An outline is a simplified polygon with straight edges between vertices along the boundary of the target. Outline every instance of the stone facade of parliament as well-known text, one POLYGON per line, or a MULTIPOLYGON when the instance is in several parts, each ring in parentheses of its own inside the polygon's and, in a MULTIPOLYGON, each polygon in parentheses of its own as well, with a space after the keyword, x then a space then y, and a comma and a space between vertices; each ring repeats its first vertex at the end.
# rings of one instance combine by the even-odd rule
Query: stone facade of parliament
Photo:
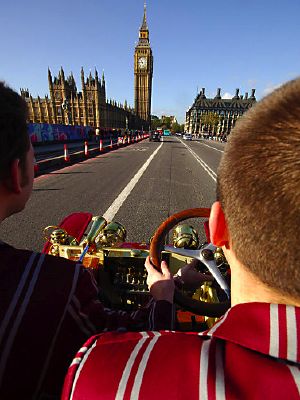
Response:
POLYGON ((221 94, 221 89, 219 88, 215 97, 208 99, 205 94, 205 88, 203 88, 198 95, 197 95, 193 104, 186 113, 186 117, 185 130, 190 133, 197 135, 208 133, 220 136, 224 136, 228 135, 235 124, 237 119, 245 113, 250 108, 251 108, 256 101, 255 94, 255 89, 253 89, 250 97, 249 98, 247 91, 244 96, 239 94, 239 89, 236 89, 235 96, 231 99, 222 99, 221 94), (208 114, 213 113, 219 115, 219 123, 215 126, 209 126, 203 122, 203 116, 208 114))
POLYGON ((59 71, 58 76, 53 78, 50 70, 48 69, 49 96, 33 98, 27 89, 21 89, 21 94, 28 104, 29 115, 28 122, 41 123, 75 125, 80 125, 103 128, 148 130, 150 123, 153 60, 149 40, 149 32, 146 20, 146 7, 145 7, 142 25, 139 31, 139 41, 135 49, 134 61, 135 101, 135 109, 128 106, 126 100, 124 105, 113 100, 107 101, 106 96, 106 88, 104 74, 100 78, 96 69, 93 77, 91 71, 86 78, 83 69, 81 69, 81 91, 78 91, 73 75, 66 77, 63 68, 59 71))

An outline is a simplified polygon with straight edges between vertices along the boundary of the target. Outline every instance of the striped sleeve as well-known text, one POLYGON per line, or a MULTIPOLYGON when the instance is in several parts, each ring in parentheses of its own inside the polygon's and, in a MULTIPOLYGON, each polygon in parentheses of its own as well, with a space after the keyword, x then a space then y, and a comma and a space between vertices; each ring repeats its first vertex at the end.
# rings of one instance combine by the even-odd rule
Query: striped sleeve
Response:
POLYGON ((75 350, 87 336, 76 337, 77 335, 66 343, 64 351, 61 342, 65 332, 65 324, 68 306, 75 292, 81 266, 74 266, 74 263, 57 262, 54 257, 32 252, 17 250, 7 246, 1 251, 1 265, 2 279, 0 283, 1 301, 0 314, 0 398, 32 398, 39 393, 45 390, 45 382, 50 378, 49 393, 58 393, 62 384, 64 375, 75 350), (15 384, 16 376, 18 384, 15 384))
POLYGON ((75 353, 89 337, 99 332, 121 328, 129 330, 137 330, 150 327, 168 327, 172 320, 172 305, 165 302, 151 303, 146 307, 132 314, 105 308, 98 299, 98 289, 92 274, 81 265, 68 260, 25 250, 18 250, 8 245, 1 245, 0 278, 0 398, 31 398, 42 395, 57 395, 61 389, 64 377, 75 353), (14 384, 17 376, 18 385, 14 384))

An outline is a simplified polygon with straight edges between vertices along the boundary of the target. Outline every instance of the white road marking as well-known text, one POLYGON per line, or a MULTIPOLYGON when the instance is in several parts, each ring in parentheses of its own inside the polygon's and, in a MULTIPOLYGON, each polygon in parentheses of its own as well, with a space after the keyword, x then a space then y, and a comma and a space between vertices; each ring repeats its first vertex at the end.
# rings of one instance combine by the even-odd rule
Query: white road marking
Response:
POLYGON ((181 141, 182 143, 189 151, 197 161, 208 174, 216 183, 217 180, 217 175, 202 159, 188 146, 182 141, 181 141))
POLYGON ((163 144, 162 142, 160 145, 152 154, 140 169, 131 180, 128 184, 122 191, 103 215, 104 218, 109 221, 112 221, 114 217, 117 213, 127 198, 146 170, 153 159, 156 155, 162 146, 163 144))
MULTIPOLYGON (((203 143, 204 142, 194 140, 194 142, 198 143, 202 145, 210 148, 214 150, 218 151, 222 153, 223 153, 225 152, 221 150, 207 144, 203 143)), ((184 143, 182 139, 178 139, 183 143, 184 143)))
POLYGON ((215 150, 220 152, 223 153, 225 152, 221 150, 213 147, 213 146, 208 145, 202 142, 198 142, 196 143, 200 143, 200 144, 208 147, 215 150))

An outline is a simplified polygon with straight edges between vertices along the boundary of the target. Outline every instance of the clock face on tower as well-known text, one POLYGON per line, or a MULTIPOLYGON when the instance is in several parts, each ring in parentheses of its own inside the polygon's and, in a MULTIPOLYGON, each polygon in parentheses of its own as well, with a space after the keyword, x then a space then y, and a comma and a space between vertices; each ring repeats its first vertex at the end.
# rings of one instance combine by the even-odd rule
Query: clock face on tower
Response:
POLYGON ((139 57, 138 60, 138 65, 140 69, 144 69, 147 68, 147 58, 145 57, 139 57))

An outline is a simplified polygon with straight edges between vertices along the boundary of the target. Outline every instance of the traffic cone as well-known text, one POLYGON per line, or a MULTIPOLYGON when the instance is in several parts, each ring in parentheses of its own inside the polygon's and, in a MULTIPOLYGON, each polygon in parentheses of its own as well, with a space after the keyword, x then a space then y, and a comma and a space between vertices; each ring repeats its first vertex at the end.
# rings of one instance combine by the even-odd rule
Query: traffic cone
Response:
POLYGON ((104 140, 100 139, 99 150, 101 153, 103 150, 103 141, 104 140))
POLYGON ((70 158, 68 153, 67 144, 64 144, 64 161, 66 162, 70 162, 70 158))
POLYGON ((113 149, 113 142, 111 137, 110 145, 110 149, 113 149))
POLYGON ((34 175, 36 175, 38 173, 39 169, 39 167, 35 158, 34 159, 34 175))
POLYGON ((85 157, 88 157, 89 156, 88 143, 86 140, 84 143, 84 151, 85 157))

